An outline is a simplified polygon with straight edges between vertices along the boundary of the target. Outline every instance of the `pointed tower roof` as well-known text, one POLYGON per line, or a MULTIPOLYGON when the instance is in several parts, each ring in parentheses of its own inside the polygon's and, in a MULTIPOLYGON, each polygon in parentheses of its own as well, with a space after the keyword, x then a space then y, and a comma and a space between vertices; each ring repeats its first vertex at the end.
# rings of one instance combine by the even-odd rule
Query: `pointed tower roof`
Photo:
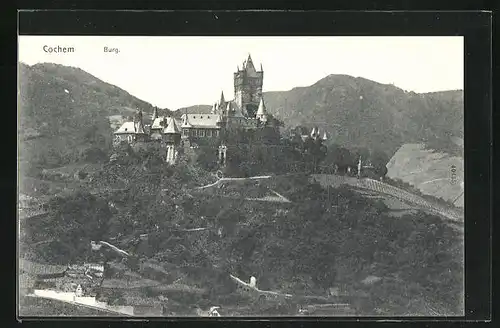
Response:
POLYGON ((263 67, 261 62, 260 67, 260 71, 263 72, 263 67))
POLYGON ((223 91, 221 91, 221 95, 219 103, 221 105, 225 104, 225 101, 223 91))
POLYGON ((256 70, 254 65, 250 53, 246 61, 245 69, 247 73, 247 74, 251 75, 255 75, 256 74, 256 70))
POLYGON ((257 116, 262 116, 266 114, 266 109, 263 99, 263 97, 262 96, 258 107, 257 114, 257 116))
POLYGON ((152 121, 154 122, 157 117, 158 119, 158 112, 157 107, 154 107, 153 113, 152 116, 152 121))
POLYGON ((164 130, 163 133, 166 134, 180 134, 180 131, 178 127, 177 126, 175 119, 172 117, 168 118, 169 121, 167 126, 164 130))

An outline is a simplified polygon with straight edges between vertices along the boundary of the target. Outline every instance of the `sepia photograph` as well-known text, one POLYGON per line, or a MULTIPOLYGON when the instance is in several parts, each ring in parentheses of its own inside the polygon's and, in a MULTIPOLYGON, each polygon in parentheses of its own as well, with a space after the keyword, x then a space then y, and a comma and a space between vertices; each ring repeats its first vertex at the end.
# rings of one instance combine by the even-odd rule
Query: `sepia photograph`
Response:
POLYGON ((464 316, 464 37, 458 36, 91 36, 22 35, 18 37, 18 219, 18 316, 25 317, 442 317, 464 316))

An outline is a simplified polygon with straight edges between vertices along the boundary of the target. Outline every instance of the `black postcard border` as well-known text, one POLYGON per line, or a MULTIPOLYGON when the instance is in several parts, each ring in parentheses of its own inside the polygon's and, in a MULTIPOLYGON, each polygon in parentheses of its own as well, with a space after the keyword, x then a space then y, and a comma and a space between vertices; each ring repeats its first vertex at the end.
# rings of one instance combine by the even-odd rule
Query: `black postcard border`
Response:
MULTIPOLYGON (((429 36, 464 35, 465 57, 465 171, 466 189, 465 198, 466 218, 465 222, 466 266, 466 321, 489 320, 492 310, 491 295, 491 237, 492 213, 492 83, 491 75, 492 65, 491 43, 492 13, 487 11, 421 12, 396 11, 376 12, 337 11, 333 12, 316 11, 140 11, 18 11, 18 30, 21 35, 232 35, 289 35, 293 36, 322 35, 342 35, 429 36)), ((308 318, 300 319, 294 318, 268 318, 271 322, 280 323, 291 320, 305 324, 312 323, 329 325, 334 321, 345 320, 345 324, 353 324, 357 321, 381 321, 382 318, 308 318)), ((432 318, 401 317, 383 319, 391 321, 399 320, 406 321, 463 321, 464 317, 432 318)), ((160 320, 170 325, 176 322, 210 324, 207 320, 176 318, 160 320)), ((80 318, 97 324, 96 320, 105 320, 110 324, 125 324, 122 319, 112 320, 121 322, 112 323, 109 318, 80 318)), ((213 323, 225 325, 234 320, 223 318, 213 323)), ((49 324, 63 324, 66 322, 58 319, 49 324)), ((147 318, 152 322, 159 319, 147 318)), ((265 318, 253 319, 261 321, 265 318)))

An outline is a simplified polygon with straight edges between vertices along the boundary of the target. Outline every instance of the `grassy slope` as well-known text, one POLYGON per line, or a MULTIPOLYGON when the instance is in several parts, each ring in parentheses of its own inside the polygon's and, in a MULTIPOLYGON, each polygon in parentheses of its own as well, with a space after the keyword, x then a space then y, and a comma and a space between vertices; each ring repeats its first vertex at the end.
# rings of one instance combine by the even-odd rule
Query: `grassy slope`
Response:
POLYGON ((400 179, 411 184, 422 191, 423 193, 453 201, 459 197, 455 205, 463 207, 464 203, 464 196, 458 197, 463 193, 463 187, 460 183, 464 181, 464 166, 463 157, 453 156, 449 154, 425 149, 423 145, 417 144, 405 144, 396 152, 387 165, 388 169, 388 177, 395 179, 400 179), (456 168, 457 182, 451 184, 451 167, 454 164, 456 168))

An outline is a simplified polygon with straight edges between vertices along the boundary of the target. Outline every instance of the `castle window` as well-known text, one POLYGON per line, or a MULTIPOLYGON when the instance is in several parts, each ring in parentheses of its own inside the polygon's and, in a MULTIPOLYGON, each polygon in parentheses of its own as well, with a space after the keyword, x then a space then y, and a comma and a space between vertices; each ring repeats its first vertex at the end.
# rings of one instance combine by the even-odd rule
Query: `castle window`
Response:
POLYGON ((200 116, 200 119, 203 119, 203 116, 200 116))
POLYGON ((209 137, 213 136, 212 135, 212 131, 211 130, 207 130, 206 132, 206 136, 209 137))
POLYGON ((215 130, 214 133, 216 137, 219 136, 219 131, 217 130, 215 130))
POLYGON ((184 129, 183 132, 184 136, 189 136, 189 129, 184 129))
POLYGON ((132 143, 133 139, 133 136, 132 135, 128 135, 128 137, 127 138, 129 143, 132 143))
POLYGON ((193 119, 196 119, 196 116, 193 116, 193 119))
POLYGON ((205 135, 205 131, 203 130, 199 130, 199 135, 200 137, 204 137, 205 135))

